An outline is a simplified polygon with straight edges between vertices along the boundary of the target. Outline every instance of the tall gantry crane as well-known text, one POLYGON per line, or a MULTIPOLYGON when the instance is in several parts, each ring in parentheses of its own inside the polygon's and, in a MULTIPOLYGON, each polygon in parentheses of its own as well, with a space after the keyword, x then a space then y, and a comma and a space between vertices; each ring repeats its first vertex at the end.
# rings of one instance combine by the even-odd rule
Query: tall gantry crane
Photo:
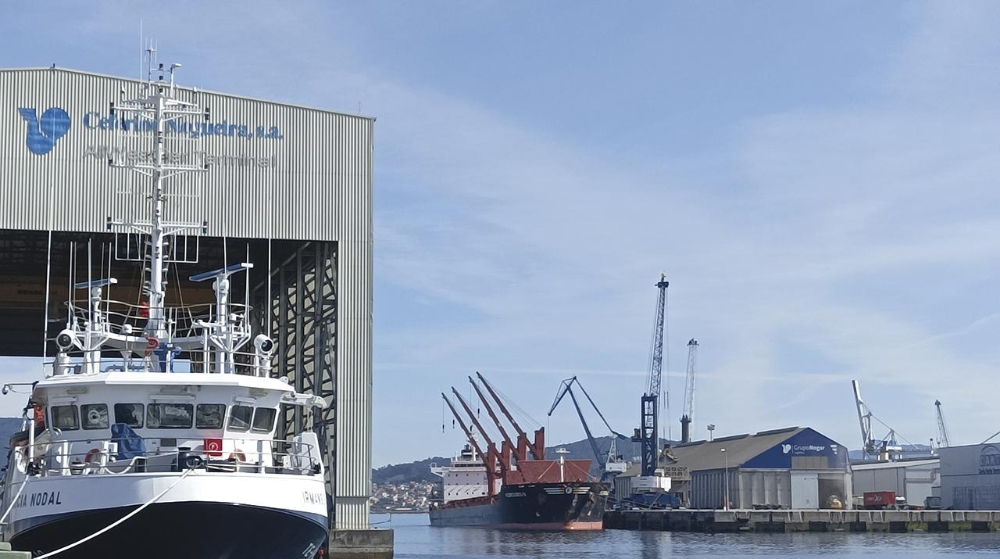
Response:
POLYGON ((685 396, 682 413, 681 422, 681 442, 686 443, 690 442, 691 425, 693 421, 694 413, 694 400, 695 376, 697 353, 699 345, 697 341, 692 338, 688 343, 688 352, 687 371, 685 385, 685 396))
MULTIPOLYGON (((633 442, 641 442, 641 476, 654 476, 659 452, 658 445, 658 404, 661 391, 661 375, 663 355, 663 338, 666 309, 667 288, 670 284, 665 279, 665 274, 661 274, 661 280, 655 284, 659 291, 655 317, 648 380, 648 390, 641 398, 641 420, 640 427, 632 438, 633 442)), ((669 402, 669 394, 665 394, 665 400, 669 402)))
POLYGON ((938 441, 938 447, 941 448, 950 446, 949 439, 941 407, 941 402, 937 399, 935 402, 938 430, 939 434, 938 441))

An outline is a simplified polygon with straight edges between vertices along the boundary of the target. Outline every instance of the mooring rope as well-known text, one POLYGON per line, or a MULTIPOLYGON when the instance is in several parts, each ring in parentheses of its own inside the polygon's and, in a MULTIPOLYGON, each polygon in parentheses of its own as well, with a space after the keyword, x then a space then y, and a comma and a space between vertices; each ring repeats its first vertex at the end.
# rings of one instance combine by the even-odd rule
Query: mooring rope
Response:
POLYGON ((125 516, 104 528, 82 539, 58 549, 40 556, 34 559, 45 559, 66 551, 97 537, 110 530, 134 516, 161 498, 178 484, 194 470, 193 468, 185 471, 175 482, 145 503, 125 516))
POLYGON ((8 508, 0 518, 0 524, 1 526, 14 506, 17 502, 29 480, 31 479, 30 476, 26 476, 23 481, 20 488, 8 508))

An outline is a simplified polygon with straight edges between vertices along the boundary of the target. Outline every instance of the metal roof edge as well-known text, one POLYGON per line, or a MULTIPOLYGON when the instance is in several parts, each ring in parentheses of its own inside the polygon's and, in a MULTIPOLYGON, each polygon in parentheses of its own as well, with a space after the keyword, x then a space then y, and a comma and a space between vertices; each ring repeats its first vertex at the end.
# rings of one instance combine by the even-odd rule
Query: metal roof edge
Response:
MULTIPOLYGON (((332 110, 304 105, 285 103, 273 100, 245 96, 177 84, 176 88, 193 92, 205 93, 244 100, 254 101, 287 107, 320 112, 341 116, 352 117, 375 122, 377 117, 332 110)), ((60 67, 38 67, 16 68, 0 68, 0 73, 24 71, 57 71, 86 76, 117 79, 143 85, 147 81, 134 78, 130 78, 108 74, 60 67)))

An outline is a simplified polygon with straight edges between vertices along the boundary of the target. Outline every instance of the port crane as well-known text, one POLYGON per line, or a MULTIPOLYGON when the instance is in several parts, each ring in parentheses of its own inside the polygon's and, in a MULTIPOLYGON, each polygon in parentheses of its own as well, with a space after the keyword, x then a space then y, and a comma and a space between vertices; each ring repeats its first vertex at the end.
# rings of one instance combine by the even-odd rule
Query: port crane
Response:
POLYGON ((697 355, 699 344, 693 337, 688 343, 688 354, 687 369, 685 385, 685 394, 681 420, 681 443, 690 443, 691 425, 693 421, 694 413, 694 401, 695 375, 697 355))
POLYGON ((896 440, 895 431, 890 428, 888 435, 880 441, 876 441, 872 433, 871 421, 874 416, 861 397, 860 387, 857 380, 852 380, 855 399, 863 441, 863 452, 866 458, 870 456, 875 457, 881 461, 888 461, 899 457, 902 452, 902 448, 896 440))
POLYGON ((935 401, 937 422, 939 437, 938 436, 937 446, 941 448, 950 446, 948 434, 943 416, 940 399, 935 401))
MULTIPOLYGON (((632 441, 641 443, 641 477, 651 477, 655 475, 659 453, 658 424, 658 405, 660 392, 663 349, 663 338, 666 309, 667 288, 670 284, 665 279, 665 274, 661 274, 660 281, 655 284, 659 291, 655 316, 648 380, 648 388, 646 392, 641 398, 641 418, 640 427, 636 429, 632 441)), ((669 393, 665 397, 669 400, 669 393)))
POLYGON ((617 453, 617 440, 628 440, 628 438, 612 429, 603 415, 576 376, 569 379, 563 380, 548 414, 549 418, 565 395, 569 393, 597 462, 601 470, 601 481, 606 481, 625 471, 628 466, 617 453), (609 450, 606 455, 600 449, 589 427, 572 387, 574 383, 580 389, 612 435, 609 450))

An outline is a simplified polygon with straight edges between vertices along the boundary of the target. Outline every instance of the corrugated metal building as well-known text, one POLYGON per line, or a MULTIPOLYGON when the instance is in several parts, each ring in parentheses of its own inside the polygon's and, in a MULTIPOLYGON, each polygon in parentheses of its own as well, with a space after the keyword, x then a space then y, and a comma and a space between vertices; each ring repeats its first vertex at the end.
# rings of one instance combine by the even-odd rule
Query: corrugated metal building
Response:
POLYGON ((962 510, 1000 510, 1000 444, 981 444, 977 445, 946 447, 939 449, 940 461, 941 496, 943 508, 962 510))
MULTIPOLYGON (((661 453, 661 467, 671 479, 671 492, 679 493, 691 508, 723 509, 726 492, 726 478, 728 474, 729 501, 732 508, 777 507, 799 509, 814 509, 827 508, 828 497, 835 496, 847 507, 846 498, 852 492, 847 448, 809 428, 789 428, 674 445, 661 453)), ((637 475, 637 468, 631 468, 625 475, 616 480, 616 493, 629 490, 627 477, 637 475)))
MULTIPOLYGON (((206 172, 186 174, 168 183, 167 220, 208 224, 206 235, 174 241, 196 247, 201 259, 196 268, 181 266, 176 283, 198 295, 198 286, 186 285, 187 271, 210 269, 222 262, 249 259, 254 262, 252 300, 258 326, 273 333, 278 346, 275 376, 288 376, 298 389, 325 396, 332 405, 319 417, 304 417, 300 408, 289 412, 282 423, 289 430, 294 423, 325 430, 333 529, 367 529, 371 463, 371 403, 373 119, 181 87, 177 96, 209 110, 208 118, 171 123, 166 150, 170 158, 206 166, 206 172)), ((119 236, 108 232, 107 220, 145 214, 148 179, 109 165, 110 161, 140 161, 152 151, 150 131, 140 121, 110 110, 115 100, 139 96, 141 81, 69 70, 50 68, 0 70, 0 272, 0 355, 41 355, 47 247, 52 247, 52 316, 58 316, 58 302, 67 294, 68 254, 73 242, 93 242, 94 260, 115 266, 119 296, 134 298, 142 287, 126 281, 137 270, 107 256, 118 249, 119 236)), ((88 260, 78 244, 77 274, 88 260)))
POLYGON ((932 489, 940 484, 940 458, 915 458, 890 462, 855 463, 851 465, 853 490, 855 503, 861 500, 865 492, 884 491, 892 491, 898 496, 904 497, 908 505, 923 506, 927 497, 932 496, 932 489))

